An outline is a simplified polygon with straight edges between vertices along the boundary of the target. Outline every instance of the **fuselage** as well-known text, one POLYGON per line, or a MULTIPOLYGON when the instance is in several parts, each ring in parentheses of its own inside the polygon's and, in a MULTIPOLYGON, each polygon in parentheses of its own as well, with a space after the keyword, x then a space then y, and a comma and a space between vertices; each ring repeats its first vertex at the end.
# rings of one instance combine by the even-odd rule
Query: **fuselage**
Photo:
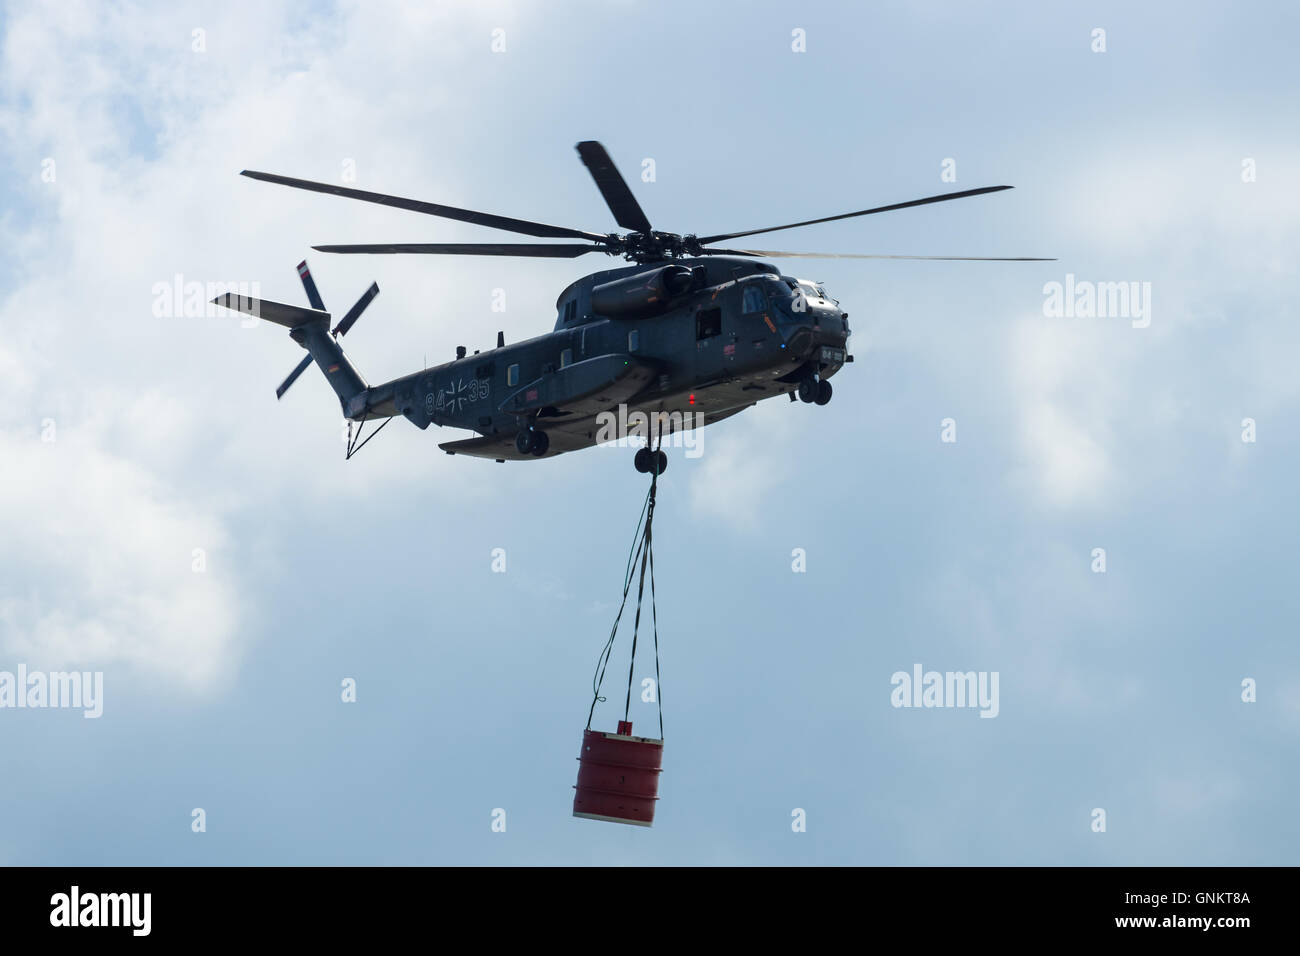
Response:
POLYGON ((471 430, 482 437, 443 445, 449 451, 502 459, 524 457, 509 452, 520 427, 544 428, 550 436, 550 456, 604 441, 596 418, 603 412, 691 413, 696 426, 725 418, 763 399, 790 393, 810 374, 823 380, 835 374, 847 359, 848 317, 819 285, 784 277, 770 264, 751 259, 718 256, 674 261, 675 279, 688 288, 662 290, 661 266, 633 266, 589 275, 569 286, 557 300, 557 320, 553 332, 470 355, 366 390, 344 412, 355 420, 403 415, 422 429, 431 424, 471 430))

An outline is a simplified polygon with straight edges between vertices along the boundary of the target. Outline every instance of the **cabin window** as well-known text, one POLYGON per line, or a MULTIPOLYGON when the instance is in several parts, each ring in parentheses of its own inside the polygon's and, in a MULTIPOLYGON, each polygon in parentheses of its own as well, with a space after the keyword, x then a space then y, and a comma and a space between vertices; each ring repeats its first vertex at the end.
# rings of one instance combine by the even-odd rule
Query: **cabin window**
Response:
POLYGON ((700 310, 697 314, 697 339, 701 340, 719 335, 721 331, 721 308, 712 308, 700 310))
POLYGON ((519 364, 513 364, 508 367, 507 374, 507 386, 517 386, 519 378, 519 364))
POLYGON ((766 308, 766 301, 762 291, 758 284, 751 282, 744 287, 742 314, 751 314, 764 312, 766 308))
POLYGON ((476 378, 480 380, 489 379, 493 377, 495 372, 495 368, 494 363, 489 362, 478 366, 475 372, 476 378))
POLYGON ((628 333, 628 352, 636 352, 639 344, 639 330, 633 330, 628 333))
POLYGON ((573 359, 573 350, 569 348, 561 351, 560 356, 560 369, 572 364, 573 359))

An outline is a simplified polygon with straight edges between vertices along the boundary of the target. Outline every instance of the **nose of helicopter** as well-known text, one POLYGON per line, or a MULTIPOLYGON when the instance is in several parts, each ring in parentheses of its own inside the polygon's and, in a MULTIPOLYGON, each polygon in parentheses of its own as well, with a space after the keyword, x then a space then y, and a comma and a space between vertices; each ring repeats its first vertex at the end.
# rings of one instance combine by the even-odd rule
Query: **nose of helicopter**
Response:
POLYGON ((823 364, 838 366, 844 362, 848 335, 842 331, 834 331, 824 328, 801 328, 794 333, 787 345, 791 358, 796 361, 815 359, 823 364))
POLYGON ((848 316, 837 307, 810 305, 799 317, 799 322, 788 337, 786 347, 793 358, 800 360, 812 358, 819 349, 830 349, 829 353, 822 356, 824 361, 841 362, 849 334, 848 316))

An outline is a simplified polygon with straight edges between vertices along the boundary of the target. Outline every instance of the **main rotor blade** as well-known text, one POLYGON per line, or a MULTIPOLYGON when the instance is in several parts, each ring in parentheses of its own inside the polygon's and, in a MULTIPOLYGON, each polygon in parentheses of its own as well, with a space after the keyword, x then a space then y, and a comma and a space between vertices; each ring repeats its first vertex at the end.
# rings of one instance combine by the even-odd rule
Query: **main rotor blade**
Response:
POLYGON ((390 244, 350 244, 313 246, 319 252, 354 254, 429 254, 573 258, 587 253, 607 251, 603 246, 575 244, 507 244, 485 243, 394 243, 390 244))
POLYGON ((577 144, 576 148, 583 163, 588 169, 618 224, 627 229, 646 234, 652 231, 651 224, 602 144, 594 141, 585 141, 577 144))
POLYGON ((241 175, 254 179, 312 191, 365 201, 468 223, 472 223, 531 236, 553 238, 580 238, 596 240, 605 238, 599 234, 442 205, 340 186, 304 180, 256 171, 244 170, 241 175))
POLYGON ((700 237, 698 241, 703 244, 762 233, 839 220, 883 212, 974 196, 1014 188, 1006 185, 1000 185, 938 195, 915 200, 784 225, 704 237, 700 237))
POLYGON ((1058 261, 1054 258, 1024 257, 984 257, 865 254, 852 254, 766 250, 727 250, 707 249, 702 251, 713 254, 717 253, 746 255, 764 257, 786 257, 832 259, 878 259, 911 260, 974 261, 1058 261))
POLYGON ((326 310, 306 261, 298 263, 297 270, 312 308, 322 312, 326 310))

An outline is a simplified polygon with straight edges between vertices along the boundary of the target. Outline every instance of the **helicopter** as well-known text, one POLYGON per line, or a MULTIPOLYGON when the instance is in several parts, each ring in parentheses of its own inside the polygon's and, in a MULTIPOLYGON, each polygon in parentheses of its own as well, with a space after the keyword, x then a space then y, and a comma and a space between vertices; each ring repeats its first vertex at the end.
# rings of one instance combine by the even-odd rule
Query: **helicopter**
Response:
MULTIPOLYGON (((602 144, 586 140, 575 147, 622 232, 596 233, 246 169, 240 175, 256 180, 393 207, 537 238, 579 240, 562 243, 417 243, 320 245, 314 250, 334 254, 419 254, 572 258, 597 253, 620 257, 631 264, 590 274, 571 283, 558 296, 553 331, 508 345, 499 331, 495 348, 470 355, 460 346, 453 361, 371 386, 346 356, 339 343, 380 290, 374 283, 334 327, 305 261, 297 266, 310 309, 227 292, 213 302, 282 326, 308 353, 275 391, 279 400, 313 361, 337 395, 348 426, 348 459, 397 415, 425 431, 430 424, 474 431, 477 437, 439 443, 446 453, 505 461, 552 457, 607 441, 598 423, 618 407, 672 428, 717 423, 774 396, 825 406, 833 395, 831 380, 854 357, 848 352, 849 316, 821 283, 783 274, 768 258, 909 259, 980 261, 1052 261, 1038 258, 843 254, 718 247, 719 243, 761 234, 976 196, 1014 188, 1006 185, 981 187, 776 226, 699 236, 655 230, 602 144), (361 441, 366 422, 383 419, 382 424, 361 441)), ((648 436, 633 458, 637 472, 663 473, 669 460, 661 447, 652 448, 648 436)))

